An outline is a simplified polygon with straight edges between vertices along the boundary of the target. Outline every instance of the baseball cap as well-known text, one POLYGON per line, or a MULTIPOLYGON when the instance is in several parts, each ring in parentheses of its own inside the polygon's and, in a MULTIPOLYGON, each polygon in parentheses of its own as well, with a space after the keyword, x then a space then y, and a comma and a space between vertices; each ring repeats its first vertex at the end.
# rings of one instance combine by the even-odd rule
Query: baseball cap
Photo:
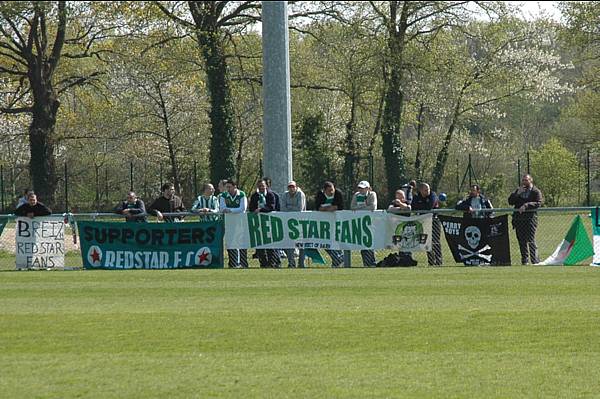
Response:
POLYGON ((296 187, 296 182, 294 181, 290 181, 287 185, 287 187, 293 186, 296 187))
POLYGON ((360 181, 357 186, 359 187, 357 188, 370 188, 370 185, 368 181, 360 181))

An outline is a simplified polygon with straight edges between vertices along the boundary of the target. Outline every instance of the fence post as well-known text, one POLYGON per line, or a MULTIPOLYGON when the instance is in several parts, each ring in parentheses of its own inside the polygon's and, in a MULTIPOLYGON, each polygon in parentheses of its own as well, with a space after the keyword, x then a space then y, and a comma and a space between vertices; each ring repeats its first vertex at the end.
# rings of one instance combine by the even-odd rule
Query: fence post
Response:
POLYGON ((2 213, 5 213, 5 196, 4 181, 3 166, 4 165, 0 164, 0 183, 1 197, 2 213))
POLYGON ((162 189, 163 181, 163 167, 162 163, 159 164, 160 168, 160 186, 162 189))
POLYGON ((532 173, 530 171, 530 153, 528 150, 526 154, 527 158, 527 174, 528 174, 532 173))
POLYGON ((468 166, 469 184, 469 190, 472 186, 472 162, 471 155, 469 152, 468 157, 468 166))
POLYGON ((517 166, 517 174, 518 172, 517 179, 517 186, 520 186, 521 184, 521 164, 520 159, 518 159, 517 166))
POLYGON ((108 204, 109 200, 109 192, 108 173, 108 166, 105 166, 105 196, 107 204, 108 204))
POLYGON ((459 164, 459 160, 457 157, 456 162, 456 191, 458 196, 460 196, 460 181, 459 164))
POLYGON ((64 168, 64 172, 65 190, 65 213, 70 211, 69 210, 68 191, 68 168, 67 163, 65 160, 64 168))
POLYGON ((94 166, 95 174, 95 205, 96 211, 98 211, 100 206, 100 199, 99 178, 99 166, 95 164, 94 166))
POLYGON ((591 201, 591 195, 590 197, 591 191, 591 164, 590 151, 588 148, 587 153, 587 161, 586 165, 587 169, 587 187, 586 204, 589 208, 591 201))
POLYGON ((132 160, 130 163, 130 191, 134 191, 134 184, 133 180, 134 168, 132 160))
POLYGON ((197 181, 197 161, 194 161, 194 196, 199 195, 197 181))
POLYGON ((344 267, 346 268, 350 268, 351 266, 351 251, 349 250, 344 250, 343 253, 343 259, 344 267))

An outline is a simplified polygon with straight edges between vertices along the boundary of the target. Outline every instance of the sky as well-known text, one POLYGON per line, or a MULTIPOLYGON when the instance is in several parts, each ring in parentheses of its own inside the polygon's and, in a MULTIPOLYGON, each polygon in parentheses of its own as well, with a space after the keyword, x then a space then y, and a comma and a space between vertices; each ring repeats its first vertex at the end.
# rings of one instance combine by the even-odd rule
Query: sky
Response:
POLYGON ((510 3, 521 6, 524 15, 527 20, 531 20, 535 19, 541 15, 546 15, 558 21, 560 18, 560 12, 557 7, 558 1, 511 1, 510 3))

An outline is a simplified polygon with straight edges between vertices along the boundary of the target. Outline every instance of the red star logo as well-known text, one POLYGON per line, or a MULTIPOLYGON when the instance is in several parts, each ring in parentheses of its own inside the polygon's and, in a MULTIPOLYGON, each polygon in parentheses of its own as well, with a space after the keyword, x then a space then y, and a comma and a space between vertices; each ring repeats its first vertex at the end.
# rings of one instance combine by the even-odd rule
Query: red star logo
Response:
POLYGON ((94 248, 92 254, 90 254, 91 260, 92 258, 92 263, 96 263, 99 262, 100 258, 100 253, 96 251, 96 248, 94 248))
POLYGON ((198 255, 199 260, 198 262, 199 264, 203 264, 206 260, 207 261, 209 254, 209 252, 205 251, 202 252, 202 253, 198 255))

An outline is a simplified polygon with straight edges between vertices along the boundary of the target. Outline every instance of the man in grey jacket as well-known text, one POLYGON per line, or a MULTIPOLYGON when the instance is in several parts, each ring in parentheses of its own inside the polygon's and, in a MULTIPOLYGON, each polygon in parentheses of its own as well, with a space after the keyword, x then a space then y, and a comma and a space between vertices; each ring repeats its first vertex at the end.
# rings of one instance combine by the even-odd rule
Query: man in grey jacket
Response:
MULTIPOLYGON (((297 185, 295 181, 290 181, 287 186, 288 190, 281 197, 280 207, 282 212, 297 212, 306 211, 306 198, 304 193, 297 185)), ((295 249, 287 249, 285 250, 288 261, 288 267, 292 268, 296 268, 295 253, 295 249)), ((299 258, 298 267, 304 268, 305 253, 303 249, 299 249, 299 258)))

